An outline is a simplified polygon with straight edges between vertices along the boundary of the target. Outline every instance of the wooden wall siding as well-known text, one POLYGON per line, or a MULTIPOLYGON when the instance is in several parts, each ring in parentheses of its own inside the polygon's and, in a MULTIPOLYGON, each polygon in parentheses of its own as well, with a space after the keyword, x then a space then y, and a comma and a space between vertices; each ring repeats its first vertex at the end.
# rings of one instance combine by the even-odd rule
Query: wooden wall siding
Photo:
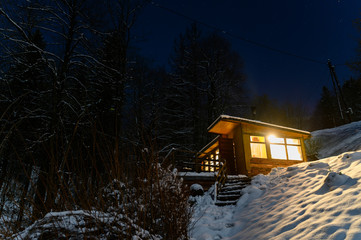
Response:
POLYGON ((264 168, 252 167, 251 171, 249 172, 247 176, 251 177, 255 176, 259 174, 263 174, 266 175, 271 172, 272 168, 264 168))
POLYGON ((235 163, 234 154, 233 143, 233 139, 226 138, 222 137, 220 137, 219 140, 219 149, 220 159, 225 159, 227 163, 227 170, 228 174, 237 174, 235 163))
POLYGON ((289 160, 285 160, 267 159, 251 159, 250 164, 251 162, 251 166, 258 167, 262 166, 265 167, 286 167, 295 164, 301 163, 304 161, 289 160))
POLYGON ((261 173, 264 174, 268 174, 271 170, 272 168, 279 167, 287 167, 296 164, 301 163, 304 161, 284 160, 278 160, 270 159, 272 160, 266 159, 251 159, 250 164, 251 167, 250 176, 254 176, 261 173))

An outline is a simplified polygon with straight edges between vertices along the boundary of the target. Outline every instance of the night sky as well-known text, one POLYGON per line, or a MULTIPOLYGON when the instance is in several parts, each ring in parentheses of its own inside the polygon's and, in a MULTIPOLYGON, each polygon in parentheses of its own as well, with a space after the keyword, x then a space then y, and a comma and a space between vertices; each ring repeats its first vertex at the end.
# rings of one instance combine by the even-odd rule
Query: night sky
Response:
MULTIPOLYGON (((248 90, 255 94, 266 94, 282 103, 289 101, 296 103, 302 102, 312 110, 320 97, 322 86, 326 84, 331 90, 332 84, 326 60, 331 59, 336 68, 336 72, 341 83, 351 77, 353 73, 344 64, 356 57, 355 51, 359 35, 353 23, 356 19, 361 17, 361 0, 300 0, 296 1, 284 0, 273 1, 263 0, 234 1, 226 0, 154 0, 152 4, 148 4, 143 10, 137 21, 136 34, 145 37, 144 41, 138 42, 138 47, 142 55, 155 62, 155 65, 168 67, 169 57, 173 47, 174 40, 191 24, 192 20, 179 16, 163 8, 172 9, 188 17, 223 30, 234 36, 222 33, 232 44, 233 49, 239 53, 244 62, 244 71, 247 77, 248 90), (238 38, 244 38, 288 53, 318 61, 313 62, 275 52, 243 41, 238 38)), ((213 32, 215 29, 200 25, 203 32, 213 32)))

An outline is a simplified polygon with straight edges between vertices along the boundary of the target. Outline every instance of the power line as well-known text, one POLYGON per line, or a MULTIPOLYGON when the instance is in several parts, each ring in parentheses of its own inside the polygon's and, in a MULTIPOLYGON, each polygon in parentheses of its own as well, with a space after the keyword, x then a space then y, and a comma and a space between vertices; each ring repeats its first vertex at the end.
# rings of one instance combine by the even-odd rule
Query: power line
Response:
POLYGON ((298 55, 281 49, 276 48, 260 42, 248 39, 244 37, 234 34, 210 24, 204 22, 188 16, 182 13, 170 8, 163 6, 158 3, 153 2, 155 1, 146 0, 153 6, 162 9, 173 14, 192 21, 209 28, 222 33, 231 37, 248 43, 256 46, 262 48, 285 55, 297 58, 306 61, 320 64, 325 65, 328 63, 307 57, 298 55))

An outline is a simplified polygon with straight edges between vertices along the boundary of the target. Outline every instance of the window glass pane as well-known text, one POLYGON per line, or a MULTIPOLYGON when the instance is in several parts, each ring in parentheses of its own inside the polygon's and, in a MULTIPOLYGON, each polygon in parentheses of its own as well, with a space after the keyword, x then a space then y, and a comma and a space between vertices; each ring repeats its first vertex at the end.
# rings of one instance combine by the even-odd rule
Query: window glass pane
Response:
POLYGON ((213 166, 212 168, 213 164, 213 161, 209 161, 209 165, 212 165, 208 168, 211 169, 209 170, 213 172, 214 170, 213 166))
POLYGON ((285 145, 280 145, 270 144, 271 156, 274 159, 282 159, 287 160, 286 150, 285 145))
POLYGON ((267 158, 266 147, 266 145, 262 143, 251 143, 251 152, 252 158, 267 158))
MULTIPOLYGON (((209 167, 208 166, 204 166, 204 171, 209 171, 209 167)), ((208 165, 210 163, 208 161, 204 161, 204 165, 208 165)))
POLYGON ((301 147, 299 146, 287 146, 287 148, 289 160, 302 160, 302 154, 301 147))
POLYGON ((268 137, 269 142, 271 143, 275 143, 284 144, 285 142, 284 138, 282 138, 276 137, 272 135, 268 137))
POLYGON ((265 137, 261 136, 250 136, 250 141, 253 142, 265 142, 265 137))
POLYGON ((286 140, 287 144, 294 145, 300 145, 300 140, 299 139, 295 139, 287 138, 286 140))

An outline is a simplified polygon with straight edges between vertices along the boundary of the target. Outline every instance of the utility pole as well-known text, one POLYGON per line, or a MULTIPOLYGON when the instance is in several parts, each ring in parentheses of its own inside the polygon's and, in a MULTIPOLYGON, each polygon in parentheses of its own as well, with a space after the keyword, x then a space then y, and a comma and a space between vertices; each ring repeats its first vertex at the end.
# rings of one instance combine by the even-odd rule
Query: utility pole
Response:
POLYGON ((342 119, 346 122, 343 114, 346 113, 348 122, 350 123, 352 121, 351 118, 352 109, 348 107, 344 99, 341 87, 340 86, 337 76, 335 72, 335 67, 336 66, 332 65, 331 60, 328 60, 328 65, 330 72, 333 85, 337 100, 340 113, 342 119), (341 102, 340 100, 341 97, 341 102), (344 108, 345 110, 342 109, 344 108))

